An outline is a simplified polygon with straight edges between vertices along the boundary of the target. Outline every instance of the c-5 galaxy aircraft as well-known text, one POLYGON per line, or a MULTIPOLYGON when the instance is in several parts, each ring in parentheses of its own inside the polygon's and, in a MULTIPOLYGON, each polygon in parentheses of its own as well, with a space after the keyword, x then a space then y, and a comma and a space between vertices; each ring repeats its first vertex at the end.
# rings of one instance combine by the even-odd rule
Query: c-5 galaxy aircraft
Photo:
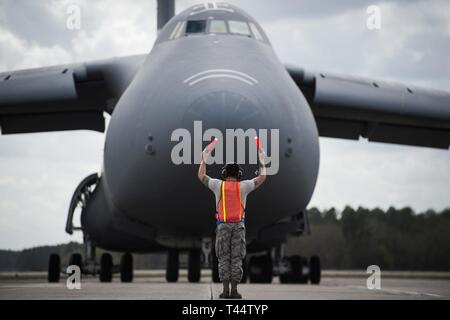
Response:
MULTIPOLYGON (((179 127, 192 131, 194 121, 202 121, 203 128, 216 128, 224 132, 228 128, 257 129, 279 129, 279 172, 269 177, 265 185, 249 197, 247 208, 247 248, 246 272, 251 282, 269 283, 274 275, 280 276, 280 282, 320 283, 320 259, 316 256, 307 259, 298 255, 286 256, 283 250, 287 237, 293 234, 299 235, 309 232, 306 210, 316 184, 319 164, 319 136, 358 140, 360 136, 373 141, 448 149, 450 144, 450 93, 378 81, 311 72, 303 68, 283 65, 276 56, 265 33, 255 20, 237 7, 224 3, 210 3, 193 6, 174 17, 174 1, 158 0, 158 26, 160 30, 153 49, 149 54, 26 70, 0 73, 0 121, 2 134, 9 134, 81 129, 105 132, 105 112, 111 116, 105 140, 102 174, 93 174, 84 179, 75 190, 69 209, 66 231, 70 234, 75 230, 83 231, 86 252, 84 258, 79 254, 73 254, 70 264, 78 264, 85 274, 99 274, 101 281, 110 282, 116 269, 108 252, 96 263, 95 247, 124 253, 120 266, 121 281, 133 281, 132 253, 168 252, 166 276, 168 281, 178 281, 179 251, 188 251, 188 279, 192 282, 199 282, 201 266, 210 260, 215 227, 213 195, 196 180, 197 165, 176 165, 171 160, 171 133, 179 127), (72 222, 75 211, 81 211, 81 227, 75 227, 72 222)), ((58 255, 50 255, 48 281, 60 280, 61 263, 58 255)), ((244 179, 252 178, 257 165, 243 164, 244 179)), ((210 176, 217 176, 221 165, 208 166, 210 176)), ((213 280, 218 281, 216 259, 212 258, 213 280)), ((267 145, 268 155, 272 149, 267 145)))

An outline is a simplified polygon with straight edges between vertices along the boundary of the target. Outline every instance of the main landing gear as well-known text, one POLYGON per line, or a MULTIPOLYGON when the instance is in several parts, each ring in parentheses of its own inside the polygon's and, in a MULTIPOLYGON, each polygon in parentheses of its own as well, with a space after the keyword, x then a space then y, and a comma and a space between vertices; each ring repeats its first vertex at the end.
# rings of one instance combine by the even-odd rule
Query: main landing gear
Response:
POLYGON ((315 255, 311 256, 309 260, 305 257, 298 255, 284 256, 284 243, 272 251, 272 255, 276 263, 274 270, 274 273, 278 275, 280 283, 286 283, 307 284, 308 280, 312 284, 319 284, 321 279, 321 269, 320 258, 315 255))
MULTIPOLYGON (((82 275, 98 275, 101 282, 111 282, 113 278, 113 273, 120 272, 120 277, 122 282, 131 282, 133 279, 133 256, 129 253, 125 253, 121 258, 120 265, 113 265, 113 256, 109 253, 102 253, 99 264, 96 260, 96 249, 95 245, 84 231, 81 226, 74 226, 73 221, 74 215, 78 208, 83 212, 99 180, 97 172, 84 178, 77 187, 72 197, 69 208, 66 224, 66 232, 71 235, 75 231, 82 231, 84 235, 84 244, 85 248, 84 257, 79 253, 72 254, 69 260, 69 265, 75 265, 79 267, 82 275)), ((62 269, 60 256, 57 254, 52 254, 49 259, 48 270, 48 282, 59 282, 61 273, 66 273, 66 269, 62 269)))
POLYGON ((246 282, 248 276, 250 283, 271 283, 274 276, 278 276, 281 284, 307 284, 308 282, 312 284, 319 284, 321 279, 321 268, 320 259, 317 255, 312 256, 308 259, 299 255, 285 256, 284 253, 284 247, 283 245, 279 248, 263 254, 251 256, 244 264, 244 275, 241 282, 246 282))
MULTIPOLYGON (((85 236, 85 253, 84 260, 80 253, 75 253, 71 255, 68 265, 74 265, 78 266, 81 272, 81 275, 90 275, 99 276, 100 282, 111 282, 113 278, 113 274, 116 272, 120 272, 120 278, 122 282, 132 282, 133 278, 133 256, 129 253, 123 254, 119 265, 114 265, 112 255, 109 253, 102 253, 100 260, 100 264, 96 262, 95 251, 95 247, 85 236)), ((65 269, 62 268, 60 256, 57 254, 51 254, 49 258, 48 271, 48 282, 59 282, 61 273, 65 273, 65 269)))

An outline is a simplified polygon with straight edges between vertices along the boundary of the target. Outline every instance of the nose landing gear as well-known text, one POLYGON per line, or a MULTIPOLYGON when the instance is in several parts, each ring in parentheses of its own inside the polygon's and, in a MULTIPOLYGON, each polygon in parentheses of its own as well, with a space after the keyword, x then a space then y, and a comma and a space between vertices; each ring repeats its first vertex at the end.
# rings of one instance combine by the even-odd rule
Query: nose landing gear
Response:
POLYGON ((132 282, 133 280, 133 256, 129 253, 125 253, 127 254, 122 255, 120 266, 120 270, 121 280, 123 282, 132 282))
POLYGON ((201 255, 202 253, 200 249, 190 249, 188 255, 188 281, 192 283, 196 283, 200 281, 201 275, 201 255))
MULTIPOLYGON (((200 282, 201 278, 201 271, 202 267, 208 267, 215 264, 215 254, 213 253, 212 238, 206 237, 201 239, 201 247, 192 248, 187 250, 188 257, 187 266, 188 272, 187 277, 189 282, 194 283, 200 282)), ((174 248, 169 248, 167 252, 166 279, 169 282, 177 282, 179 277, 179 270, 180 264, 179 259, 180 249, 174 248)), ((214 276, 214 270, 213 272, 213 278, 214 276)))
POLYGON ((99 278, 101 282, 110 282, 112 281, 113 271, 113 260, 111 254, 107 253, 103 253, 101 257, 100 264, 100 271, 99 278))
POLYGON ((177 249, 169 249, 168 252, 167 257, 166 274, 166 278, 167 282, 174 282, 178 281, 179 271, 179 253, 177 249))

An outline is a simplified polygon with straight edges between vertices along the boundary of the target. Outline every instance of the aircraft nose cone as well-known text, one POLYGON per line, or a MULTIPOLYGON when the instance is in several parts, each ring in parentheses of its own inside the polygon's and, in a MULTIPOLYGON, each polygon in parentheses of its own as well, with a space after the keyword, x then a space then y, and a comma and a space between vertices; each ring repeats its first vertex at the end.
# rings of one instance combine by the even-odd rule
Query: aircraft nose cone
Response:
POLYGON ((258 128, 263 126, 264 120, 257 102, 238 93, 227 91, 217 91, 202 96, 195 100, 186 110, 184 117, 185 122, 202 121, 203 128, 216 128, 220 130, 239 128, 245 129, 248 128, 258 128))

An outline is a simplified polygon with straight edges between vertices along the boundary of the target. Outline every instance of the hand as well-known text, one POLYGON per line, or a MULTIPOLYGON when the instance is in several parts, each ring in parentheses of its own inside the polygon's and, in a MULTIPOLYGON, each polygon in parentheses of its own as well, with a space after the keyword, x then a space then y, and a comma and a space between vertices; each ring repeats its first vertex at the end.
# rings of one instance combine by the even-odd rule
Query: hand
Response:
POLYGON ((266 155, 263 148, 261 146, 258 151, 258 156, 261 163, 265 163, 264 162, 266 155))
POLYGON ((261 166, 265 166, 266 162, 266 153, 265 153, 263 148, 259 148, 258 150, 258 154, 259 164, 261 166))
POLYGON ((207 148, 205 148, 202 152, 202 160, 206 162, 211 154, 211 150, 210 150, 207 148))

